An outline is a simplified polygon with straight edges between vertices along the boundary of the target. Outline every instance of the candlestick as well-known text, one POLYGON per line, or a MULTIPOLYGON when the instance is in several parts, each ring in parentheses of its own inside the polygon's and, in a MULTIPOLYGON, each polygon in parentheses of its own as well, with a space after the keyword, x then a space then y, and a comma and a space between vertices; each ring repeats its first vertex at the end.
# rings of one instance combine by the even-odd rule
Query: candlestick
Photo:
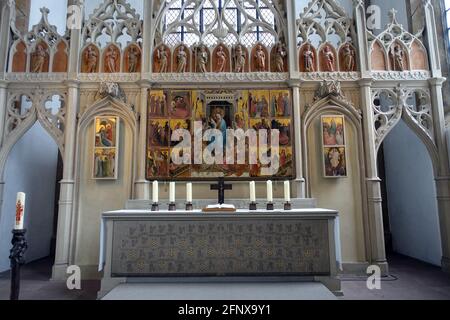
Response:
POLYGON ((189 201, 186 205, 186 211, 193 211, 193 204, 190 202, 189 201))
POLYGON ((284 184, 284 192, 285 202, 288 203, 291 201, 290 192, 290 183, 289 181, 285 181, 284 184))
POLYGON ((169 187, 169 199, 170 203, 175 203, 175 182, 170 182, 169 187))
POLYGON ((23 230, 24 228, 24 223, 25 203, 26 196, 24 192, 19 192, 18 194, 17 192, 16 208, 15 221, 15 225, 14 229, 17 230, 23 230))
POLYGON ((10 300, 19 300, 20 286, 20 270, 21 266, 25 264, 24 255, 28 247, 27 242, 25 237, 26 229, 17 229, 12 231, 13 235, 12 242, 13 247, 10 251, 10 257, 9 255, 11 270, 11 283, 10 300))
POLYGON ((187 183, 186 188, 187 198, 186 196, 188 204, 189 203, 192 203, 192 183, 187 183))
POLYGON ((257 203, 255 202, 251 202, 249 208, 250 211, 256 211, 257 209, 257 203))
POLYGON ((250 187, 250 200, 253 204, 254 203, 256 202, 256 191, 255 182, 253 181, 249 183, 250 187))
POLYGON ((269 202, 267 205, 267 211, 273 211, 274 209, 274 203, 273 202, 269 202))
POLYGON ((158 181, 154 180, 156 181, 153 181, 153 185, 152 189, 153 195, 153 203, 157 204, 159 201, 159 186, 158 181))
POLYGON ((176 206, 175 202, 171 202, 169 205, 169 211, 176 211, 176 206))
POLYGON ((272 189, 273 184, 271 180, 267 181, 267 201, 270 203, 274 202, 273 201, 273 187, 272 189))

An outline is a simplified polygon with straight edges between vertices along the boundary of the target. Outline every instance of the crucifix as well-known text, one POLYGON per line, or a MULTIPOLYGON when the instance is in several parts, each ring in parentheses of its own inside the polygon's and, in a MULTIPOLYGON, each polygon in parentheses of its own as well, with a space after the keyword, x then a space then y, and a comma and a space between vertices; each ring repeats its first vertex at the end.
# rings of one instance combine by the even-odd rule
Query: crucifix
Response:
POLYGON ((225 202, 225 191, 228 190, 232 190, 232 185, 228 184, 225 184, 224 179, 225 178, 219 178, 218 184, 211 185, 211 190, 218 190, 218 201, 220 205, 224 204, 225 202))

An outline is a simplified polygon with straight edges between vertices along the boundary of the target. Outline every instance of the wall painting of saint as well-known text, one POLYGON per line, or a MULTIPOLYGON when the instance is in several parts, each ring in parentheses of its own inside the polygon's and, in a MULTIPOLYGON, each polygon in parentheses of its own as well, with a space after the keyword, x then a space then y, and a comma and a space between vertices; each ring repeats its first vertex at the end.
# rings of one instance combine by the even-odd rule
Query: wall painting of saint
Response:
POLYGON ((93 163, 93 179, 113 180, 117 179, 118 157, 119 129, 119 117, 110 116, 95 117, 95 133, 93 163))

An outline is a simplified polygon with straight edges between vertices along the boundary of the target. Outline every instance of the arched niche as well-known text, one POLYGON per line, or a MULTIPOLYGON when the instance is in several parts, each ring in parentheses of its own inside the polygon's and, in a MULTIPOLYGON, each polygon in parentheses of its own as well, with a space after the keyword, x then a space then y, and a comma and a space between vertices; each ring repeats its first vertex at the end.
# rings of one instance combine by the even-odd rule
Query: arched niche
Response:
POLYGON ((54 54, 53 59, 52 72, 67 72, 68 65, 68 61, 67 44, 62 39, 56 46, 56 51, 54 54))
POLYGON ((12 47, 13 51, 13 55, 11 68, 11 72, 26 72, 27 70, 27 49, 26 45, 23 41, 19 41, 15 43, 16 44, 12 47))
POLYGON ((191 70, 191 51, 188 46, 184 45, 185 44, 180 44, 175 48, 173 52, 172 65, 172 71, 175 72, 179 72, 181 73, 186 72, 190 72, 191 70), (179 55, 181 50, 184 51, 186 58, 186 65, 184 69, 183 70, 179 70, 178 56, 179 55))
POLYGON ((338 60, 338 56, 334 47, 334 46, 327 42, 327 43, 322 44, 322 45, 319 49, 319 71, 326 72, 334 72, 338 70, 337 65, 338 60), (331 61, 331 65, 329 67, 327 57, 329 57, 331 61))
POLYGON ((269 53, 266 47, 261 43, 257 43, 252 49, 251 54, 251 72, 268 72, 270 59, 269 53), (258 66, 261 64, 257 63, 258 58, 257 55, 261 55, 261 60, 263 60, 264 64, 263 68, 258 66))
POLYGON ((390 68, 389 69, 393 71, 401 71, 410 70, 410 62, 409 51, 405 45, 401 42, 397 40, 393 42, 389 48, 389 64, 390 68), (395 54, 396 50, 401 50, 402 52, 403 66, 402 70, 399 69, 395 62, 395 54))
POLYGON ((411 69, 414 70, 429 70, 428 58, 426 49, 425 48, 422 43, 421 44, 418 40, 414 40, 411 46, 410 55, 411 65, 411 69))
POLYGON ((50 60, 50 53, 49 47, 46 42, 42 41, 43 40, 38 40, 31 50, 30 55, 30 66, 29 71, 35 73, 45 73, 49 72, 50 60))
POLYGON ((116 73, 120 72, 121 56, 121 51, 118 46, 114 44, 110 44, 103 50, 102 63, 102 69, 104 73, 116 73))
POLYGON ((152 71, 155 73, 166 73, 171 72, 172 68, 172 56, 170 48, 164 44, 161 44, 155 48, 153 52, 152 60, 153 62, 152 67, 153 65, 152 71), (166 61, 165 67, 163 64, 163 59, 167 60, 166 61))
POLYGON ((215 47, 212 54, 212 71, 217 73, 218 72, 231 72, 231 58, 230 51, 226 45, 222 43, 221 43, 215 47))
POLYGON ((372 45, 371 52, 371 68, 372 70, 381 71, 387 71, 388 69, 387 59, 386 54, 384 48, 380 42, 379 41, 375 41, 372 45))
POLYGON ((300 72, 314 72, 318 70, 317 65, 318 64, 317 53, 316 49, 311 43, 307 42, 302 45, 299 49, 299 64, 300 72), (313 60, 312 63, 313 70, 307 70, 306 61, 311 55, 313 60))
POLYGON ((340 237, 343 263, 365 263, 370 260, 369 219, 367 215, 367 196, 365 180, 364 149, 361 120, 361 116, 355 108, 329 96, 317 102, 307 110, 303 117, 303 136, 304 170, 306 177, 308 197, 316 198, 319 207, 331 207, 337 209, 340 214, 340 237), (337 178, 325 178, 323 168, 325 155, 322 140, 321 117, 325 115, 345 116, 345 128, 347 177, 337 178), (353 195, 350 197, 344 197, 345 194, 353 195))
POLYGON ((73 263, 81 265, 95 265, 98 259, 99 245, 92 243, 91 239, 95 238, 100 229, 101 214, 106 211, 123 208, 124 203, 133 197, 133 184, 136 179, 137 147, 137 121, 136 116, 129 106, 114 98, 106 97, 87 107, 85 112, 81 115, 78 126, 77 137, 75 177, 76 181, 73 233, 71 237, 71 255, 74 259, 73 263), (120 117, 120 129, 117 176, 117 180, 93 180, 93 154, 95 139, 95 119, 99 116, 120 117))
POLYGON ((200 50, 204 49, 207 54, 206 72, 211 72, 211 66, 212 62, 211 53, 209 49, 206 45, 202 45, 194 48, 193 58, 194 64, 193 71, 195 71, 197 73, 201 73, 200 67, 198 63, 199 63, 199 58, 198 56, 200 52, 200 50))
POLYGON ((98 73, 100 69, 100 51, 99 49, 96 45, 92 44, 88 44, 82 51, 81 68, 81 72, 84 73, 98 73))
POLYGON ((339 70, 342 72, 353 72, 357 71, 357 63, 356 50, 354 46, 349 42, 345 42, 347 43, 342 44, 339 50, 339 70), (348 56, 350 53, 353 58, 353 64, 354 65, 349 68, 347 59, 351 59, 348 56))
POLYGON ((232 71, 235 72, 243 73, 251 71, 250 70, 250 66, 249 55, 248 48, 241 44, 237 44, 232 50, 232 58, 231 56, 232 64, 232 71), (238 60, 236 60, 240 58, 239 56, 243 56, 245 60, 245 64, 244 67, 239 70, 237 70, 237 66, 238 60))
POLYGON ((138 73, 141 71, 141 67, 142 55, 141 49, 138 45, 134 44, 130 44, 124 51, 123 60, 123 64, 122 62, 123 67, 122 72, 127 73, 138 73))

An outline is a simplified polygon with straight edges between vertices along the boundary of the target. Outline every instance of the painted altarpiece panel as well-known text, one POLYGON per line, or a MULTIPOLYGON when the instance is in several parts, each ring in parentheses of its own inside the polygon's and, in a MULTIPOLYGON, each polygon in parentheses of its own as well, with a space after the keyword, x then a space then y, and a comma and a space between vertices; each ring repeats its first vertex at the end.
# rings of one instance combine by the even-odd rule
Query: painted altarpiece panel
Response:
POLYGON ((119 142, 119 135, 120 121, 118 117, 108 116, 95 117, 95 135, 93 161, 93 178, 99 180, 113 180, 117 179, 118 170, 119 142))
MULTIPOLYGON (((178 90, 165 89, 150 91, 148 101, 147 161, 147 180, 215 180, 220 177, 233 180, 265 179, 261 172, 264 167, 259 161, 255 164, 250 164, 249 157, 250 146, 248 137, 245 142, 246 154, 246 164, 238 163, 236 153, 234 163, 227 163, 226 158, 227 153, 225 147, 223 153, 224 159, 223 164, 207 164, 203 161, 196 163, 194 152, 195 145, 194 130, 201 130, 202 135, 207 129, 216 129, 223 132, 223 145, 226 145, 226 130, 231 129, 241 129, 245 132, 249 129, 278 129, 280 133, 280 143, 279 152, 275 156, 281 165, 274 177, 280 179, 290 179, 295 176, 294 145, 294 136, 292 116, 292 102, 290 90, 286 89, 268 90, 178 90), (191 164, 175 165, 172 161, 172 152, 178 152, 175 148, 180 142, 170 142, 173 132, 178 129, 187 129, 191 135, 191 164)), ((202 153, 213 144, 213 139, 200 142, 202 153)))
POLYGON ((325 115, 321 117, 321 125, 324 166, 323 167, 324 177, 329 178, 334 178, 347 177, 347 155, 345 129, 345 117, 341 115, 325 115))

